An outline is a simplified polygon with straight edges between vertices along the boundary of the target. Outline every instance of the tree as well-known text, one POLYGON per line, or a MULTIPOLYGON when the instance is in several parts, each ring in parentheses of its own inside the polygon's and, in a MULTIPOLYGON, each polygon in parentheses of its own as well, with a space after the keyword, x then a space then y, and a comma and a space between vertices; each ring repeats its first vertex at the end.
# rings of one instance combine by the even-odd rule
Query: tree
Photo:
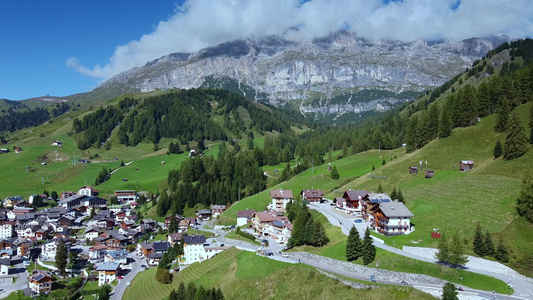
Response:
POLYGON ((396 187, 394 187, 392 193, 391 191, 390 197, 393 201, 394 200, 398 199, 398 193, 396 187))
POLYGON ((529 123, 530 131, 530 136, 529 140, 530 144, 533 144, 533 106, 531 106, 530 113, 530 119, 529 123))
POLYGON ((529 222, 533 223, 533 177, 530 172, 527 172, 523 180, 521 190, 519 196, 517 200, 517 211, 519 215, 525 217, 529 222))
POLYGON ((456 287, 453 283, 447 282, 443 287, 443 294, 442 299, 445 300, 458 300, 458 296, 457 298, 458 293, 456 287))
POLYGON ((402 192, 401 189, 398 189, 398 193, 397 198, 398 202, 405 203, 405 200, 402 192))
POLYGON ((447 107, 443 107, 440 118, 438 134, 439 138, 444 138, 450 136, 452 132, 453 126, 451 116, 447 107))
POLYGON ((498 111, 498 116, 497 123, 494 128, 496 132, 504 132, 506 129, 508 124, 509 116, 509 112, 510 110, 508 101, 504 98, 500 99, 500 103, 501 101, 500 107, 498 111))
POLYGON ((481 226, 478 220, 475 235, 474 234, 473 248, 474 253, 475 253, 480 256, 484 256, 485 254, 483 251, 484 242, 483 237, 481 226))
POLYGON ((487 256, 494 256, 495 252, 494 245, 491 236, 489 232, 486 232, 485 237, 483 241, 483 253, 487 256))
POLYGON ((331 170, 331 178, 334 179, 338 179, 340 177, 338 172, 336 166, 334 165, 331 170))
POLYGON ((354 225, 352 227, 348 236, 346 248, 346 257, 348 261, 354 261, 358 259, 361 255, 362 249, 362 245, 360 237, 358 232, 354 225))
POLYGON ((506 247, 503 243, 503 240, 501 239, 500 238, 497 249, 494 256, 497 260, 501 262, 506 263, 509 261, 508 252, 506 247))
POLYGON ((165 268, 158 268, 156 274, 156 280, 161 283, 164 284, 170 284, 172 281, 172 274, 170 274, 169 270, 165 268))
POLYGON ((61 273, 63 274, 65 273, 65 269, 67 265, 68 250, 64 242, 61 239, 57 245, 56 254, 55 256, 56 266, 61 273))
POLYGON ((178 222, 175 216, 175 214, 172 214, 171 217, 169 225, 168 230, 169 233, 173 233, 178 232, 179 226, 178 222))
POLYGON ((468 261, 468 259, 466 255, 464 255, 464 245, 463 243, 457 234, 455 234, 452 239, 451 242, 450 249, 450 253, 448 261, 450 264, 456 267, 466 264, 468 261))
POLYGON ((57 201, 58 197, 59 198, 57 193, 56 191, 52 191, 51 194, 52 199, 55 201, 57 201))
POLYGON ((520 118, 516 110, 514 110, 511 114, 509 118, 508 129, 508 133, 506 138, 503 156, 504 160, 511 160, 520 157, 526 153, 528 149, 527 143, 528 143, 525 133, 525 128, 521 125, 520 118))
POLYGON ((498 139, 497 141, 494 148, 494 159, 496 159, 500 157, 503 153, 503 148, 501 143, 498 139))
POLYGON ((98 298, 98 300, 109 300, 110 298, 110 294, 112 290, 111 286, 108 284, 104 284, 100 290, 98 298))
POLYGON ((439 238, 438 246, 438 250, 435 256, 438 262, 443 263, 448 263, 450 255, 450 252, 448 242, 444 234, 442 234, 440 240, 439 238))
POLYGON ((172 289, 169 295, 168 300, 180 300, 180 298, 178 298, 178 293, 174 290, 176 289, 172 289))
POLYGON ((383 188, 381 184, 381 182, 378 184, 377 193, 383 193, 383 188))
POLYGON ((369 263, 373 262, 375 258, 376 252, 375 246, 373 245, 373 241, 370 235, 370 231, 368 227, 367 227, 364 238, 363 243, 363 248, 362 253, 363 261, 364 265, 368 265, 369 263))

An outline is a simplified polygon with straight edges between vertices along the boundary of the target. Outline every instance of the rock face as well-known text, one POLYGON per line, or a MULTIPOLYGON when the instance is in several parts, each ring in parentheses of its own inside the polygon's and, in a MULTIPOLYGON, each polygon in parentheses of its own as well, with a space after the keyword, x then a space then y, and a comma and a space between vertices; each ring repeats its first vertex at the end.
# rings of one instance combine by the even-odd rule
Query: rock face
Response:
POLYGON ((115 76, 102 84, 98 89, 115 89, 121 92, 145 92, 157 89, 209 87, 227 88, 254 100, 279 105, 289 102, 304 112, 328 113, 341 114, 349 111, 357 113, 370 110, 386 110, 398 102, 413 98, 422 91, 436 87, 472 65, 473 60, 482 58, 489 50, 510 39, 506 37, 487 39, 474 38, 456 42, 415 40, 411 42, 387 41, 369 41, 347 31, 340 31, 326 37, 304 42, 273 36, 258 40, 239 40, 228 42, 193 53, 174 53, 149 62, 143 67, 135 68, 115 76))

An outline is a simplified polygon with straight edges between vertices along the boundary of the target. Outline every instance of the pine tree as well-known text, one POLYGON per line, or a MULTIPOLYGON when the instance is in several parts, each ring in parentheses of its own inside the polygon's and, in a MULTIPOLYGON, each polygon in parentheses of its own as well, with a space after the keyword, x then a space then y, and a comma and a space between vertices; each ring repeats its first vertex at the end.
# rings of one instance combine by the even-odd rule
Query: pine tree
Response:
POLYGON ((369 263, 373 262, 375 258, 376 252, 375 246, 373 245, 373 241, 370 235, 370 231, 368 227, 367 227, 364 238, 363 242, 363 246, 362 255, 364 265, 368 265, 369 263))
POLYGON ((457 298, 458 293, 456 287, 453 283, 447 282, 443 287, 443 294, 442 299, 445 300, 458 300, 458 296, 457 298))
POLYGON ((101 287, 98 298, 100 300, 109 300, 110 298, 110 294, 112 290, 111 286, 109 284, 105 284, 101 287))
POLYGON ((484 243, 481 226, 478 220, 476 230, 473 243, 473 252, 480 256, 485 256, 486 254, 482 251, 484 250, 483 247, 484 243))
POLYGON ((522 184, 521 190, 519 196, 517 200, 517 211, 519 215, 525 217, 529 222, 533 223, 533 177, 530 172, 527 172, 524 177, 522 184))
POLYGON ((331 170, 331 178, 333 179, 337 179, 339 178, 339 174, 335 165, 334 165, 331 170))
POLYGON ((451 135, 453 127, 453 125, 450 113, 448 107, 444 107, 442 110, 440 118, 438 134, 439 138, 445 138, 451 135))
POLYGON ((533 106, 532 104, 530 111, 530 119, 529 123, 530 131, 530 136, 529 140, 530 144, 533 144, 533 106))
POLYGON ((358 259, 361 255, 362 246, 360 237, 358 232, 354 225, 350 231, 348 236, 346 248, 346 257, 348 261, 354 261, 358 259))
POLYGON ((508 253, 507 249, 503 243, 502 239, 500 239, 499 242, 496 252, 494 257, 499 261, 505 263, 507 263, 509 260, 508 253))
POLYGON ((377 193, 383 193, 383 186, 382 188, 381 182, 380 182, 377 189, 377 193))
POLYGON ((391 191, 390 197, 392 200, 396 200, 398 199, 398 195, 396 187, 394 187, 392 193, 391 191))
POLYGON ((397 198, 398 202, 405 203, 405 200, 402 192, 400 188, 398 191, 398 193, 397 198))
POLYGON ((313 246, 317 247, 321 247, 329 242, 329 239, 326 234, 323 225, 319 221, 315 221, 317 222, 314 222, 314 233, 313 246))
POLYGON ((159 202, 157 208, 157 212, 159 216, 163 216, 168 213, 167 212, 169 208, 169 198, 166 190, 163 190, 162 194, 161 194, 159 202))
POLYGON ((169 225, 168 230, 169 233, 173 233, 178 232, 179 226, 178 222, 175 216, 175 214, 172 214, 171 217, 169 225))
POLYGON ((442 234, 439 240, 437 253, 435 254, 435 258, 438 262, 443 263, 449 263, 450 253, 448 242, 444 234, 442 234))
POLYGON ((494 256, 495 252, 494 245, 491 236, 489 232, 486 232, 485 237, 483 243, 483 253, 487 256, 494 256))
POLYGON ((494 128, 496 132, 504 132, 506 129, 508 124, 510 108, 507 99, 503 98, 500 99, 500 100, 500 107, 498 111, 498 116, 497 123, 494 128))
POLYGON ((436 104, 432 104, 429 109, 428 120, 428 134, 429 140, 432 140, 438 137, 439 132, 439 114, 438 105, 436 104))
POLYGON ((65 269, 67 265, 67 261, 68 253, 67 248, 64 242, 61 239, 57 245, 56 254, 55 256, 56 266, 61 273, 61 274, 65 274, 65 269))
POLYGON ((176 295, 177 293, 177 299, 185 299, 186 292, 186 288, 184 283, 182 282, 180 282, 178 289, 176 295))
POLYGON ((498 139, 497 141, 494 148, 494 159, 496 159, 500 157, 503 153, 503 148, 501 143, 498 139))
POLYGON ((169 295, 168 300, 180 300, 180 298, 178 298, 177 292, 174 290, 176 289, 172 289, 169 295))
POLYGON ((449 263, 456 267, 461 266, 467 263, 468 259, 466 255, 464 255, 464 245, 458 236, 459 235, 454 235, 451 242, 450 249, 449 263))
POLYGON ((525 130, 521 124, 519 115, 516 110, 511 113, 509 118, 508 133, 506 138, 504 152, 503 154, 504 160, 511 160, 520 157, 526 153, 528 149, 527 143, 527 139, 525 134, 525 130))

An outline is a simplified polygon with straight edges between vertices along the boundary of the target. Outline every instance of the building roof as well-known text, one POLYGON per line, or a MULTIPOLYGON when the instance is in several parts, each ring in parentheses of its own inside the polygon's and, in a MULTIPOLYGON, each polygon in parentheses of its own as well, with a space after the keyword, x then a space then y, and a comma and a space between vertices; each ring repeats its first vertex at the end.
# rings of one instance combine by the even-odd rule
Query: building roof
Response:
POLYGON ((10 266, 11 261, 10 258, 0 258, 0 265, 3 265, 10 266))
POLYGON ((237 212, 237 218, 251 218, 256 211, 257 210, 252 210, 248 209, 246 210, 242 210, 237 212))
POLYGON ((170 246, 168 242, 153 242, 153 251, 156 252, 164 252, 168 251, 168 250, 170 246))
POLYGON ((473 161, 469 160, 461 160, 461 163, 464 164, 469 164, 473 165, 475 163, 473 161))
POLYGON ((209 209, 200 209, 202 210, 198 210, 197 213, 201 215, 204 214, 212 214, 211 210, 209 209))
POLYGON ((114 271, 118 270, 119 266, 119 263, 111 262, 105 262, 100 264, 99 264, 96 270, 99 271, 114 271))
POLYGON ((346 190, 343 196, 343 197, 346 196, 351 200, 360 200, 365 197, 368 193, 367 191, 363 190, 348 190, 347 192, 346 190))
POLYGON ((263 212, 256 212, 255 215, 259 220, 261 223, 265 223, 272 222, 275 220, 274 216, 269 213, 263 212))
POLYGON ((307 189, 309 190, 304 190, 301 192, 304 197, 304 198, 309 197, 323 197, 324 195, 323 191, 319 190, 311 190, 307 189))
POLYGON ((168 235, 170 236, 168 237, 170 237, 172 241, 180 241, 182 239, 183 235, 182 233, 172 233, 168 235))
POLYGON ((387 194, 383 193, 369 193, 367 197, 368 197, 368 199, 371 203, 375 203, 390 202, 392 201, 390 197, 387 194))
POLYGON ((414 216, 406 207, 403 203, 399 202, 381 202, 383 203, 379 203, 379 208, 383 213, 385 216, 390 217, 412 217, 414 216))
POLYGON ((210 209, 213 210, 224 210, 226 209, 226 205, 211 205, 210 209))
POLYGON ((270 190, 270 194, 271 198, 286 199, 293 199, 293 197, 292 190, 283 190, 279 189, 281 190, 270 190))
POLYGON ((193 235, 191 236, 185 236, 184 239, 184 243, 187 244, 204 244, 206 241, 206 237, 203 235, 193 235))
POLYGON ((37 269, 36 269, 32 271, 30 280, 39 282, 40 281, 44 279, 52 280, 53 278, 48 272, 43 270, 37 269))
POLYGON ((158 259, 162 258, 163 254, 164 253, 157 252, 153 252, 155 253, 150 253, 148 254, 148 258, 154 259, 158 259))

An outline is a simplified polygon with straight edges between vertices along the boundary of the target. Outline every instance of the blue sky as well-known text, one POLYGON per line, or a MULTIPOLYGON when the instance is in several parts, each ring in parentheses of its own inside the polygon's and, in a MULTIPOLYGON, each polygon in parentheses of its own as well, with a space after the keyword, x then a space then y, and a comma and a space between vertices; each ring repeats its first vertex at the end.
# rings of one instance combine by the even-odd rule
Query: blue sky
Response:
POLYGON ((505 33, 517 38, 533 36, 533 6, 529 0, 295 0, 165 0, 149 1, 127 0, 95 0, 85 1, 67 0, 35 1, 19 0, 0 0, 0 98, 18 100, 47 95, 62 96, 89 91, 111 76, 172 52, 191 52, 229 40, 285 34, 286 38, 308 39, 325 35, 340 29, 350 29, 360 36, 377 39, 386 38, 407 41, 420 38, 431 39, 464 39, 505 33), (297 32, 289 29, 298 28, 297 32))
POLYGON ((176 7, 176 1, 157 0, 153 1, 112 0, 68 1, 31 1, 18 0, 14 1, 0 1, 0 98, 19 100, 48 94, 54 96, 64 96, 90 90, 95 87, 99 81, 75 71, 64 63, 70 56, 75 56, 89 65, 105 64, 113 53, 116 46, 127 43, 153 31, 158 23, 169 18, 176 7))

